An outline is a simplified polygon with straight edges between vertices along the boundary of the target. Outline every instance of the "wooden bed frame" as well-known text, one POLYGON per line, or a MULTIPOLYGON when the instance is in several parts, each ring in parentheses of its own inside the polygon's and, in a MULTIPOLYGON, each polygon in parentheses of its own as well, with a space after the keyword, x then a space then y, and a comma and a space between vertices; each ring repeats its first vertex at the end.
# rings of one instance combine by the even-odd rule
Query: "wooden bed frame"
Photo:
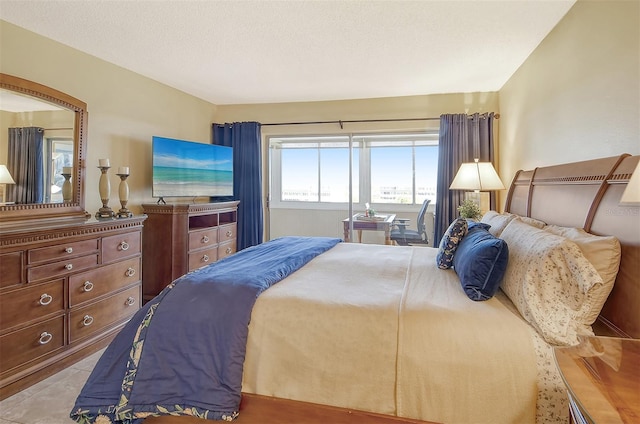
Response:
POLYGON ((622 249, 621 263, 614 287, 594 327, 597 334, 624 337, 640 338, 640 207, 625 207, 618 204, 640 157, 624 154, 620 156, 538 168, 528 171, 518 171, 510 187, 505 204, 505 211, 542 220, 548 224, 582 228, 587 232, 598 235, 613 235, 619 239, 622 249))
MULTIPOLYGON (((620 207, 619 201, 630 177, 640 157, 625 154, 620 156, 546 167, 517 172, 508 191, 505 207, 505 211, 541 220, 547 223, 570 227, 578 227, 597 235, 614 235, 620 240, 622 251, 620 268, 615 285, 594 327, 597 334, 624 337, 640 338, 640 207, 620 207)), ((240 424, 273 424, 282 422, 282 416, 289 416, 288 422, 302 422, 306 424, 335 423, 425 423, 422 421, 389 416, 250 394, 243 394, 239 418, 235 421, 240 424)), ((145 420, 145 424, 201 424, 203 420, 186 417, 154 417, 145 420)))

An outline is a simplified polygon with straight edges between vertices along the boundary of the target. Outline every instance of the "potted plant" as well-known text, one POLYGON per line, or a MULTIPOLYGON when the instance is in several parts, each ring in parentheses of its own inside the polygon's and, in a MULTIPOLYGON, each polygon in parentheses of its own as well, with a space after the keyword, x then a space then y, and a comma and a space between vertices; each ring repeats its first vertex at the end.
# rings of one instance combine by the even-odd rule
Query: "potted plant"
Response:
POLYGON ((460 216, 467 219, 478 220, 482 217, 482 214, 479 206, 476 202, 471 199, 465 199, 463 203, 457 208, 460 214, 460 216))

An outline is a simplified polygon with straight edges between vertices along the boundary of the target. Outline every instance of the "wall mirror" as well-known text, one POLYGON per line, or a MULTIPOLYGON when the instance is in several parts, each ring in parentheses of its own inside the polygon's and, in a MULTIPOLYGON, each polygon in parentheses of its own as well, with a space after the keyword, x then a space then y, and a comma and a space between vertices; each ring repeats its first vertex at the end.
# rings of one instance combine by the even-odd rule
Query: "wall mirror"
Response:
POLYGON ((84 207, 85 146, 88 115, 85 103, 71 96, 44 85, 0 72, 0 173, 4 164, 11 177, 7 183, 0 182, 0 224, 33 219, 87 217, 84 207))

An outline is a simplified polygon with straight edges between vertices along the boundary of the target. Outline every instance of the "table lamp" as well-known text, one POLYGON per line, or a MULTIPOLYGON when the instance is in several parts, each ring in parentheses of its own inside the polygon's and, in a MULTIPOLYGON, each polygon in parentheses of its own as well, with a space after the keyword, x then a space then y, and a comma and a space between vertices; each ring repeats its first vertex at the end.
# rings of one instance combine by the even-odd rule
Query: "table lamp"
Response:
POLYGON ((15 182, 12 177, 7 168, 6 165, 0 165, 0 184, 2 187, 2 198, 1 203, 4 203, 6 200, 6 184, 15 184, 15 182))
POLYGON ((619 203, 622 206, 640 206, 640 161, 634 171, 624 191, 619 203))
POLYGON ((485 191, 504 190, 505 188, 502 182, 494 168, 491 162, 479 162, 479 159, 474 159, 473 163, 462 163, 449 188, 453 190, 463 190, 472 191, 476 194, 466 197, 474 199, 483 212, 489 207, 483 208, 480 201, 480 192, 485 191))

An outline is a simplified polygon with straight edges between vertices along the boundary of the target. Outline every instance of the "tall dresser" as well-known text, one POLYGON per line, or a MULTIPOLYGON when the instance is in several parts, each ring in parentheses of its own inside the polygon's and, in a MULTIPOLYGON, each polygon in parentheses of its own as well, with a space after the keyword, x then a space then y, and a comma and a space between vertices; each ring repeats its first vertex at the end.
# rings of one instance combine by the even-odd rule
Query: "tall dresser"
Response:
POLYGON ((142 277, 141 250, 142 245, 141 232, 145 215, 130 218, 101 220, 88 219, 15 224, 0 228, 0 398, 4 398, 21 390, 104 347, 141 306, 141 281, 142 277))
POLYGON ((144 302, 150 300, 175 279, 191 271, 224 258, 236 252, 237 224, 237 216, 238 200, 228 202, 206 203, 143 204, 143 209, 148 218, 144 225, 143 261, 145 269, 143 284, 144 302))

